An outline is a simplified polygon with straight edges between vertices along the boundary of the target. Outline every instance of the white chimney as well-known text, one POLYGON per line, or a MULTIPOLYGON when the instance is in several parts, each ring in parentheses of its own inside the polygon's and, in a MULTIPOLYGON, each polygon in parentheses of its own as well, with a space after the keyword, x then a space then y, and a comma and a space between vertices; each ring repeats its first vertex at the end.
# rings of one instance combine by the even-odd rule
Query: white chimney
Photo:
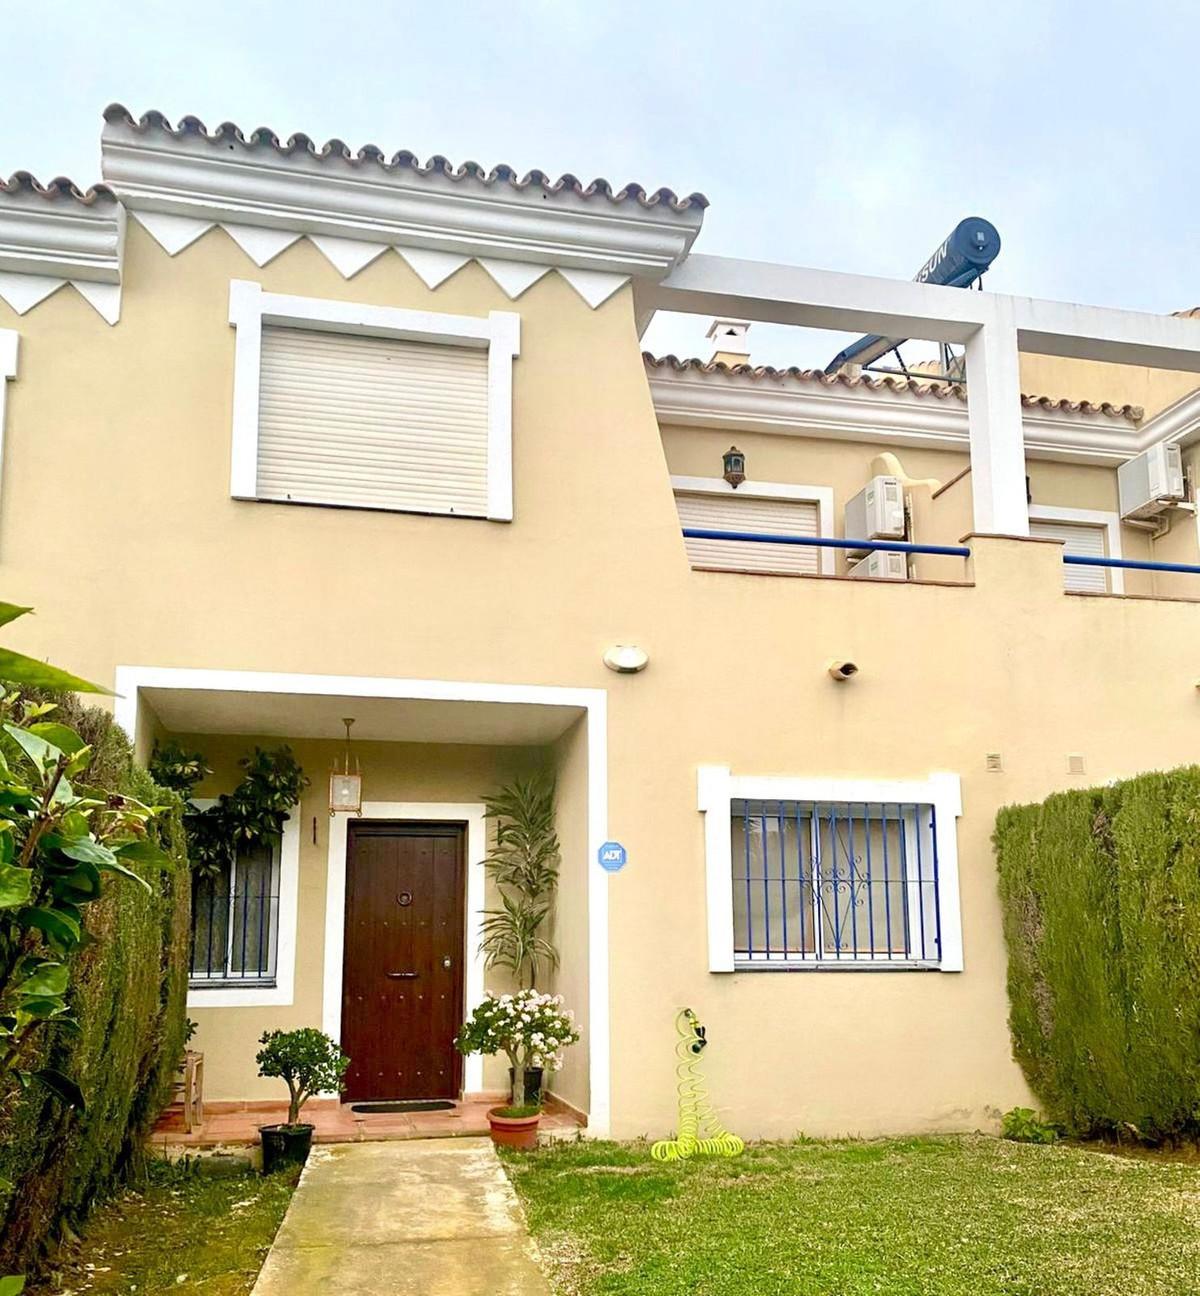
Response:
POLYGON ((718 318, 712 322, 705 336, 713 342, 714 348, 710 363, 724 363, 730 365, 749 364, 750 354, 747 337, 751 322, 742 320, 718 318))

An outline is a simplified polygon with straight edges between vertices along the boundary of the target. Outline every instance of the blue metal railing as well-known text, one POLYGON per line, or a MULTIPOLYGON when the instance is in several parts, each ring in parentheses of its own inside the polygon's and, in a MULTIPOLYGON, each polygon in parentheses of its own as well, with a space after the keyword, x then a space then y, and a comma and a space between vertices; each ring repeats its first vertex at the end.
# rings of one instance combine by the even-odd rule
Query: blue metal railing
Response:
POLYGON ((829 538, 776 534, 703 529, 684 527, 682 533, 685 538, 696 539, 778 544, 824 548, 835 548, 864 551, 885 551, 905 553, 967 557, 971 556, 969 548, 961 546, 926 545, 907 542, 829 538))
POLYGON ((1066 565, 1091 566, 1098 567, 1200 574, 1200 565, 1162 562, 1146 560, 1137 560, 1064 554, 1062 559, 1066 565))
MULTIPOLYGON (((972 552, 965 546, 931 545, 908 542, 816 537, 769 533, 731 531, 685 527, 682 531, 684 537, 690 539, 743 542, 864 551, 880 551, 968 558, 972 552)), ((1069 565, 1168 572, 1200 575, 1200 565, 1117 558, 1085 556, 1063 553, 1063 563, 1069 565)))

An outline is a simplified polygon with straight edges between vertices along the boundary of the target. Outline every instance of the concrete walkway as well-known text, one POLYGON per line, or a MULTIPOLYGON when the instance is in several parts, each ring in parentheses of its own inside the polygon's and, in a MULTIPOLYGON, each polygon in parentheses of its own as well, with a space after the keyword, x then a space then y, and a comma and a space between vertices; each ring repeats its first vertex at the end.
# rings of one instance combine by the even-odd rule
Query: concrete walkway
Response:
POLYGON ((466 1138, 315 1146, 251 1296, 342 1296, 550 1296, 517 1199, 488 1139, 466 1138))

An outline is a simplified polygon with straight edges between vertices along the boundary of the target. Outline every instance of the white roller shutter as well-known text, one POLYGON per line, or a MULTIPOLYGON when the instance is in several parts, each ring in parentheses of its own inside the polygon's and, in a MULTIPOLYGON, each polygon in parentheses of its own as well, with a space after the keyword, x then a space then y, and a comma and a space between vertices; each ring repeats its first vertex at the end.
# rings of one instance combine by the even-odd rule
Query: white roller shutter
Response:
MULTIPOLYGON (((685 528, 809 536, 818 537, 818 507, 816 502, 683 493, 675 495, 681 525, 685 528)), ((700 567, 774 573, 817 573, 820 569, 819 548, 755 542, 688 539, 684 541, 692 567, 700 567)))
MULTIPOLYGON (((1065 553, 1091 557, 1106 557, 1106 528, 1102 526, 1053 521, 1030 520, 1030 536, 1063 541, 1065 553)), ((1064 585, 1067 590, 1105 593, 1108 588, 1106 568, 1064 564, 1064 585)))
POLYGON ((259 498, 425 512, 487 516, 488 358, 487 349, 279 327, 262 328, 257 493, 259 498))

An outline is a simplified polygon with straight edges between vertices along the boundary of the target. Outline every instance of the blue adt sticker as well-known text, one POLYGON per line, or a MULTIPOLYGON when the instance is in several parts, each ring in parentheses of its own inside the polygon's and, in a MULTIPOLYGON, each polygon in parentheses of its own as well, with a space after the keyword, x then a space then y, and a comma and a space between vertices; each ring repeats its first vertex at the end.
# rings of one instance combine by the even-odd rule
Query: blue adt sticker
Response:
POLYGON ((627 862, 627 852, 625 847, 617 842, 609 841, 602 844, 598 850, 598 862, 606 871, 615 872, 624 867, 627 862))

